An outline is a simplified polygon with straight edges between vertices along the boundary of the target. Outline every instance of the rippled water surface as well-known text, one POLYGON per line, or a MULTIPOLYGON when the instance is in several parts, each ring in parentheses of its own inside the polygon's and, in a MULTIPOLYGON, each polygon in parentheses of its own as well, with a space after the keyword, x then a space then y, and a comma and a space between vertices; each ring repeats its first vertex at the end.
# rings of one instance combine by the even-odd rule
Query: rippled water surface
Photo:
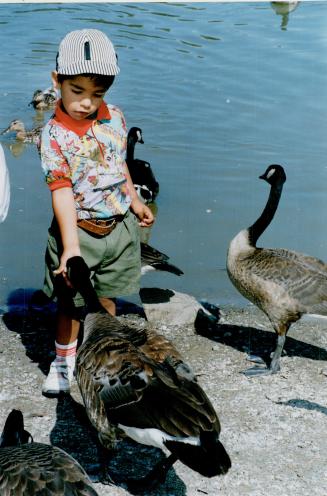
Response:
MULTIPOLYGON (((47 119, 50 113, 38 114, 28 105, 35 89, 49 86, 58 43, 69 30, 90 27, 102 29, 111 37, 118 52, 121 72, 107 98, 123 109, 129 126, 136 125, 142 128, 145 145, 138 145, 136 157, 150 161, 161 187, 157 203, 157 221, 151 232, 150 243, 170 255, 173 262, 184 270, 185 276, 178 278, 169 274, 153 274, 143 277, 142 285, 174 288, 217 303, 244 305, 245 301, 229 282, 225 268, 226 251, 230 240, 240 229, 252 223, 259 214, 268 195, 268 185, 257 179, 269 163, 282 163, 288 176, 279 210, 272 224, 258 243, 264 246, 282 246, 313 254, 326 260, 327 164, 327 2, 298 2, 290 14, 282 14, 282 7, 273 3, 243 3, 39 4, 0 4, 0 94, 1 100, 0 129, 6 128, 13 118, 22 119, 28 128, 47 119)), ((5 149, 12 185, 12 202, 7 220, 0 227, 0 306, 5 304, 9 295, 18 288, 37 288, 42 286, 44 246, 51 216, 50 195, 43 181, 39 158, 34 145, 17 146, 9 135, 0 137, 5 149)))

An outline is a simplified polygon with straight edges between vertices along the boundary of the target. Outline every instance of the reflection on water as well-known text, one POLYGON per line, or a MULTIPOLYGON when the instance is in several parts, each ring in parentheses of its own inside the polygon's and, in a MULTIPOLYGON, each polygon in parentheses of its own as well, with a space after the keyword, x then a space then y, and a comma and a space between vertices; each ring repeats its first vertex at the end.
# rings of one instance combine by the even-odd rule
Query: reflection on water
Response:
MULTIPOLYGON (((327 127, 325 103, 327 88, 326 28, 327 2, 279 3, 148 3, 0 4, 0 41, 3 47, 0 59, 1 78, 0 83, 1 108, 0 129, 4 129, 14 119, 21 119, 28 130, 46 121, 52 112, 37 112, 28 105, 35 90, 49 87, 59 40, 70 30, 93 26, 103 30, 111 37, 117 49, 121 71, 106 99, 122 108, 129 126, 142 127, 146 142, 138 152, 139 158, 148 160, 160 185, 155 224, 151 231, 141 233, 153 246, 170 256, 172 261, 185 272, 179 279, 170 274, 148 274, 142 285, 177 289, 217 303, 246 304, 229 282, 225 268, 225 258, 229 242, 241 228, 248 226, 256 219, 265 202, 267 189, 257 178, 270 163, 280 163, 285 167, 288 178, 278 212, 272 224, 259 241, 261 245, 287 247, 326 259, 327 235, 325 225, 327 198, 325 187, 327 177, 326 142, 327 127)), ((0 307, 12 290, 42 286, 43 254, 51 216, 50 193, 45 186, 35 145, 18 143, 11 137, 2 136, 12 184, 12 200, 7 219, 0 227, 0 307)))
POLYGON ((299 1, 293 1, 288 2, 271 2, 271 5, 276 14, 281 16, 282 17, 281 28, 282 30, 286 30, 288 24, 289 18, 289 14, 294 11, 297 7, 299 3, 299 1))

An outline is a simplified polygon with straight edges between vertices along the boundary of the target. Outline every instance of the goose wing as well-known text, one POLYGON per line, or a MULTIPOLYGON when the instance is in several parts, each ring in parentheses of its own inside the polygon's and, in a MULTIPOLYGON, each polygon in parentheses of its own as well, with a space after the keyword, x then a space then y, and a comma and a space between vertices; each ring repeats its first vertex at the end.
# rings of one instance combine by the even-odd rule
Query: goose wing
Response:
MULTIPOLYGON (((124 325, 118 320, 106 313, 92 313, 87 315, 84 322, 84 332, 87 338, 83 344, 79 349, 77 355, 75 372, 78 384, 88 416, 90 420, 100 435, 101 442, 109 449, 114 447, 116 437, 117 429, 109 423, 106 412, 104 403, 99 394, 103 387, 103 383, 110 380, 112 385, 119 380, 116 377, 116 371, 122 363, 122 355, 135 347, 144 344, 146 340, 146 335, 142 329, 136 329, 130 333, 131 341, 126 341, 124 333, 124 325), (109 369, 110 373, 106 370, 109 369)), ((125 390, 117 388, 117 393, 121 394, 125 390)))
POLYGON ((59 448, 39 443, 33 443, 15 447, 0 448, 0 494, 7 496, 33 496, 36 494, 46 494, 49 496, 68 495, 83 496, 96 496, 97 493, 92 486, 91 482, 82 468, 72 457, 59 448))
POLYGON ((249 259, 249 268, 253 276, 259 279, 274 283, 286 291, 289 296, 298 302, 302 311, 306 313, 315 313, 323 315, 327 315, 327 266, 323 261, 311 256, 284 249, 258 249, 249 259))
POLYGON ((105 411, 110 422, 143 429, 154 428, 174 436, 197 436, 201 430, 220 432, 220 427, 217 415, 209 400, 197 382, 192 371, 168 341, 153 332, 140 331, 120 324, 116 319, 99 314, 87 315, 85 324, 96 329, 79 350, 76 365, 77 378, 89 415, 94 419, 99 412, 103 415, 105 411), (114 324, 115 332, 111 331, 114 324))

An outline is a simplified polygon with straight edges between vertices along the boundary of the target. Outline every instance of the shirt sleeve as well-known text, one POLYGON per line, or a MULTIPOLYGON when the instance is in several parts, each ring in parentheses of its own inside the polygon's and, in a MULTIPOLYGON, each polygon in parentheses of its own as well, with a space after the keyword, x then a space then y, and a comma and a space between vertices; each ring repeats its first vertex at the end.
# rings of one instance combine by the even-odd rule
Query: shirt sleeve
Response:
POLYGON ((60 148, 58 137, 49 124, 45 126, 41 136, 40 147, 41 164, 45 177, 46 183, 51 191, 65 187, 72 187, 71 174, 70 168, 60 148))

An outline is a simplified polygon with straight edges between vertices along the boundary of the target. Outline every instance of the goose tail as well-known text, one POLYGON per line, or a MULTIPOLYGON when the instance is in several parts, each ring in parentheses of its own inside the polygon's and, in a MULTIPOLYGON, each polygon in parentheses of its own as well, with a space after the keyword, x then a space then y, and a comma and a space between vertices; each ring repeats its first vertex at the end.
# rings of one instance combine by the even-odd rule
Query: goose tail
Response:
POLYGON ((172 273, 178 276, 182 275, 184 274, 182 270, 175 266, 169 263, 165 262, 157 262, 152 264, 152 267, 156 270, 164 271, 172 273))
POLYGON ((216 432, 202 432, 200 435, 200 443, 197 445, 190 444, 176 440, 168 440, 164 443, 170 451, 183 463, 195 471, 208 478, 226 474, 231 467, 231 461, 229 456, 223 445, 219 440, 216 432))
POLYGON ((8 416, 6 420, 4 428, 0 438, 0 447, 15 446, 19 446, 28 442, 33 439, 30 433, 24 429, 24 423, 22 411, 13 409, 8 416))

